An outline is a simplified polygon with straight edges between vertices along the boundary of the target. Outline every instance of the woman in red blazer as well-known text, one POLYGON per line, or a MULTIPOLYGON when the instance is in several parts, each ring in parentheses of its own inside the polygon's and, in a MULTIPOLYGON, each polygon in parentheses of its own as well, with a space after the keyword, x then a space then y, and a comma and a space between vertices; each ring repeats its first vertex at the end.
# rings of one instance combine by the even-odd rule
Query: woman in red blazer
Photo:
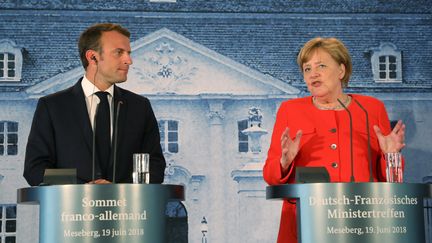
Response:
MULTIPOLYGON (((405 125, 399 120, 392 131, 387 113, 383 103, 377 99, 367 96, 344 93, 343 88, 346 87, 352 71, 351 59, 348 51, 341 41, 334 38, 314 38, 306 43, 300 51, 297 61, 311 96, 286 101, 282 103, 278 111, 266 162, 263 171, 264 180, 270 185, 294 183, 295 170, 297 166, 324 166, 329 173, 331 182, 349 182, 351 177, 350 140, 350 134, 349 115, 343 106, 347 107, 352 116, 353 137, 354 177, 356 182, 367 182, 371 173, 375 181, 385 181, 385 153, 398 152, 405 146, 404 141, 405 125), (370 172, 368 158, 368 148, 365 113, 360 106, 367 110, 369 118, 372 156, 372 172, 370 172)), ((278 239, 278 243, 297 243, 296 204, 284 199, 278 239)))

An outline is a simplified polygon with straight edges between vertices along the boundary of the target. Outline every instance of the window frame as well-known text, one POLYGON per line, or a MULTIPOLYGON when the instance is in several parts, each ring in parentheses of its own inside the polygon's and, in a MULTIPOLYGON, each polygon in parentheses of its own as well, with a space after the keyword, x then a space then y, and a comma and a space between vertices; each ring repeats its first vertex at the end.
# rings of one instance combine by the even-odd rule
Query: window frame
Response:
POLYGON ((160 143, 163 153, 174 154, 178 154, 180 150, 179 141, 179 122, 178 120, 170 119, 162 119, 158 120, 158 125, 160 134, 162 134, 161 122, 163 125, 163 135, 164 136, 160 135, 160 143), (170 122, 175 122, 176 126, 176 130, 170 130, 169 125, 170 122), (174 133, 178 134, 176 135, 176 140, 170 141, 170 137, 169 134, 173 134, 174 133), (170 151, 170 144, 174 144, 177 148, 176 151, 170 151))
POLYGON ((374 81, 377 83, 402 83, 402 64, 401 51, 397 50, 396 46, 390 43, 383 43, 377 48, 372 49, 373 53, 371 57, 372 70, 374 81), (390 73, 393 72, 390 67, 391 63, 389 62, 390 57, 395 57, 395 64, 396 66, 394 71, 396 74, 396 78, 390 78, 390 73), (381 79, 380 73, 385 72, 385 77, 381 79), (385 65, 385 69, 383 70, 380 69, 380 65, 385 65), (384 63, 379 59, 384 57, 385 59, 384 63))
POLYGON ((1 60, 0 61, 1 62, 3 62, 3 77, 0 77, 0 83, 19 82, 21 81, 22 75, 22 70, 23 58, 21 48, 17 46, 14 42, 8 39, 2 39, 4 40, 0 40, 0 53, 5 55, 7 57, 1 60), (9 77, 8 72, 8 54, 14 55, 14 71, 15 75, 13 77, 9 77))
POLYGON ((0 123, 0 156, 17 156, 19 151, 18 152, 19 134, 19 123, 14 121, 1 120, 0 123), (16 137, 16 141, 15 143, 11 143, 9 142, 10 138, 10 135, 15 135, 16 137), (16 126, 16 131, 9 131, 10 129, 9 125, 14 126, 16 126), (12 154, 9 153, 13 146, 14 149, 15 147, 15 152, 16 153, 12 154))
POLYGON ((249 145, 250 141, 249 140, 249 136, 246 135, 242 133, 242 131, 250 127, 250 122, 248 118, 240 120, 237 121, 237 129, 238 133, 237 138, 238 142, 237 147, 237 152, 240 153, 248 153, 250 150, 249 145), (246 148, 247 146, 247 151, 241 151, 241 144, 245 144, 246 148), (240 125, 240 123, 245 123, 246 121, 246 126, 245 128, 241 130, 240 125), (248 139, 246 140, 241 140, 241 136, 246 136, 244 137, 248 139))
POLYGON ((0 242, 6 242, 6 237, 13 237, 16 241, 17 225, 17 205, 15 204, 0 204, 0 211, 1 209, 0 216, 0 242), (13 232, 6 232, 6 223, 9 221, 15 221, 15 231, 13 232), (15 217, 13 218, 8 218, 7 215, 7 208, 9 207, 14 207, 15 213, 15 217))

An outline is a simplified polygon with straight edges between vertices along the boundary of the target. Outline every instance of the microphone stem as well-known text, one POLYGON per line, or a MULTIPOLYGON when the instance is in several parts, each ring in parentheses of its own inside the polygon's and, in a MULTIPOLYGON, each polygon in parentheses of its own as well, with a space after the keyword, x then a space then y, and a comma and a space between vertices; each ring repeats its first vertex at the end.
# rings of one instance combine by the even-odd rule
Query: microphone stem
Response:
POLYGON ((370 174, 369 181, 371 182, 375 181, 373 179, 372 162, 371 146, 370 137, 369 124, 368 113, 366 109, 356 100, 354 98, 354 100, 360 108, 364 111, 366 118, 366 124, 367 134, 368 144, 367 142, 368 148, 368 157, 370 174))
POLYGON ((351 168, 351 176, 350 181, 353 182, 355 181, 354 172, 353 151, 353 137, 352 132, 353 134, 352 121, 352 117, 350 112, 347 107, 343 104, 340 99, 337 99, 337 100, 340 104, 347 112, 349 116, 350 132, 350 150, 351 168))
POLYGON ((97 126, 96 122, 96 118, 99 106, 99 102, 97 105, 96 103, 95 114, 93 118, 93 130, 92 147, 92 181, 94 184, 95 178, 95 173, 96 155, 96 126, 97 126))
POLYGON ((113 183, 117 182, 116 181, 116 170, 117 152, 117 148, 118 126, 118 122, 120 110, 120 108, 123 103, 124 102, 120 101, 117 103, 116 116, 115 115, 114 129, 113 146, 113 183))

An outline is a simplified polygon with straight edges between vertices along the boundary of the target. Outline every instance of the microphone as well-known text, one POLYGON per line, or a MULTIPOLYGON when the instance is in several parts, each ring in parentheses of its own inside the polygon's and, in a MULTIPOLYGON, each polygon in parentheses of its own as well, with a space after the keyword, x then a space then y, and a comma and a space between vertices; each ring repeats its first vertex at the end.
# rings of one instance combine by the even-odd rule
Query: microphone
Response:
POLYGON ((97 127, 96 120, 96 115, 98 111, 99 105, 99 101, 96 105, 95 111, 93 119, 93 129, 92 146, 92 181, 94 184, 95 178, 95 174, 96 156, 96 125, 97 127))
POLYGON ((121 105, 123 104, 123 101, 118 101, 117 106, 115 117, 114 127, 113 142, 113 146, 112 144, 113 150, 113 183, 115 183, 116 179, 116 171, 117 153, 117 148, 118 142, 117 144, 118 136, 118 122, 121 105))
POLYGON ((353 137, 352 132, 353 134, 352 121, 352 117, 350 112, 347 107, 343 104, 340 99, 337 99, 337 100, 345 110, 346 111, 348 112, 350 124, 350 151, 351 169, 351 176, 350 181, 353 182, 355 181, 354 175, 354 171, 353 150, 353 137))
POLYGON ((367 140, 368 150, 368 158, 370 174, 369 181, 372 182, 373 182, 373 178, 372 163, 371 147, 370 136, 369 124, 368 113, 366 109, 355 99, 353 99, 358 106, 364 111, 366 119, 367 140))

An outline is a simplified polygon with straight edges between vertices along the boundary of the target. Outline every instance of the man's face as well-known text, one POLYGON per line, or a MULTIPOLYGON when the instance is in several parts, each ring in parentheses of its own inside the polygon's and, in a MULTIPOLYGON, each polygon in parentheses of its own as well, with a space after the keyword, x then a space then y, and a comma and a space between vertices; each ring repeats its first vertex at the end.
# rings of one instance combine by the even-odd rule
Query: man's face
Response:
POLYGON ((102 51, 98 60, 97 65, 96 82, 100 82, 105 89, 116 83, 126 82, 129 66, 133 63, 130 55, 131 51, 130 42, 129 38, 123 35, 116 31, 110 31, 108 32, 103 32, 100 41, 102 51))

